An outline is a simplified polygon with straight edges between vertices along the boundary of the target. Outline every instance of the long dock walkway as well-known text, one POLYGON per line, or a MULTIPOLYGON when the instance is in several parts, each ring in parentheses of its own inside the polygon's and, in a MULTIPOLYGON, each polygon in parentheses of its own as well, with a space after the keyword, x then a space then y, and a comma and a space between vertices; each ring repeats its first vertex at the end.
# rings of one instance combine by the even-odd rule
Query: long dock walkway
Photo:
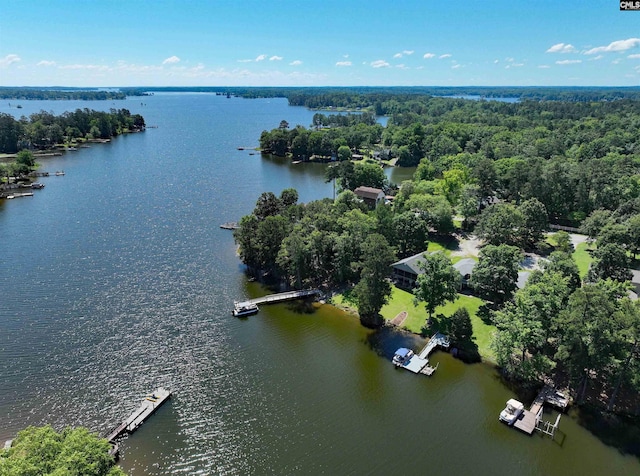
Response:
POLYGON ((118 452, 118 446, 115 440, 124 433, 132 433, 164 403, 171 395, 170 391, 160 387, 150 394, 146 396, 139 407, 125 420, 121 424, 115 428, 105 437, 112 445, 112 450, 109 452, 115 457, 118 452))
POLYGON ((260 304, 281 302, 319 294, 321 292, 317 289, 313 289, 309 290, 302 290, 273 294, 240 302, 237 302, 237 306, 251 306, 260 304))

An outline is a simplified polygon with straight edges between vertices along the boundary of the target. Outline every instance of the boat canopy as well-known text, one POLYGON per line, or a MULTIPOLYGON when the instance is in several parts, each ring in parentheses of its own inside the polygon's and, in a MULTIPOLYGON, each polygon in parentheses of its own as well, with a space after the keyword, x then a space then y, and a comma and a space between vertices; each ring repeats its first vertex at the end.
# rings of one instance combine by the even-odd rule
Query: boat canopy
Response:
POLYGON ((411 351, 410 349, 406 348, 399 348, 395 353, 395 355, 402 357, 406 357, 411 351))
POLYGON ((514 408, 519 409, 524 407, 523 403, 520 402, 514 399, 509 399, 507 402, 507 406, 510 406, 514 408))

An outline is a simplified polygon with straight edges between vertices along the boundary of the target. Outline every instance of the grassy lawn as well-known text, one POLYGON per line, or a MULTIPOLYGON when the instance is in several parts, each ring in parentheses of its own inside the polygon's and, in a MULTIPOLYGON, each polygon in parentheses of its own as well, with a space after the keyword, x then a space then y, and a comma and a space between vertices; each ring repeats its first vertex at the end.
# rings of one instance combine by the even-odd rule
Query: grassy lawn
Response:
MULTIPOLYGON (((450 317, 459 307, 466 307, 470 315, 473 328, 473 339, 483 360, 495 362, 495 358, 489 346, 492 334, 495 330, 494 326, 486 324, 481 318, 477 316, 478 310, 483 303, 480 298, 459 294, 457 300, 436 308, 434 316, 437 320, 450 317)), ((381 309, 381 313, 385 320, 391 320, 402 311, 407 311, 408 317, 402 327, 413 333, 421 334, 427 319, 427 315, 424 305, 414 306, 413 301, 413 294, 393 286, 392 293, 388 303, 381 309)), ((344 308, 355 308, 344 295, 340 294, 332 298, 334 305, 344 308)))
POLYGON ((578 245, 576 249, 572 255, 578 267, 580 274, 581 278, 585 277, 588 271, 590 263, 593 261, 592 257, 588 250, 592 249, 586 242, 578 245))
MULTIPOLYGON (((474 340, 483 359, 493 361, 493 355, 489 347, 491 336, 495 328, 482 321, 477 315, 478 309, 484 303, 480 298, 459 294, 457 300, 436 308, 434 317, 438 319, 450 317, 459 307, 466 307, 471 317, 474 334, 474 340)), ((388 304, 382 308, 381 313, 386 320, 391 320, 402 311, 408 311, 408 316, 403 327, 412 332, 420 334, 427 318, 427 314, 424 305, 414 306, 413 300, 414 296, 408 292, 394 287, 388 304)))

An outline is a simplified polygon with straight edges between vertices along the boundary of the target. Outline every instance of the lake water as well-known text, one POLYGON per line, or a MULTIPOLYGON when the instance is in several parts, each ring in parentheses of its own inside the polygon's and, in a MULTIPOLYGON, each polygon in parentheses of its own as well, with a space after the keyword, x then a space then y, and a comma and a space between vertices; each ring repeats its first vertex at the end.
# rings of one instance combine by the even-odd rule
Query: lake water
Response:
POLYGON ((296 187, 303 202, 333 195, 331 184, 323 183, 324 164, 290 164, 285 160, 261 158, 237 146, 256 146, 261 130, 275 128, 283 118, 293 124, 309 125, 314 112, 288 106, 284 99, 247 100, 204 94, 159 94, 120 102, 23 102, 21 111, 1 104, 0 111, 27 114, 42 109, 60 112, 67 109, 125 107, 144 116, 151 129, 43 161, 42 170, 65 170, 66 176, 42 178, 47 187, 29 198, 0 202, 0 290, 0 440, 10 438, 27 425, 84 426, 105 434, 138 406, 143 395, 161 385, 174 391, 171 401, 121 444, 121 466, 131 474, 379 474, 398 473, 522 475, 639 474, 640 461, 603 444, 568 415, 562 417, 556 441, 537 435, 529 437, 498 423, 498 414, 511 394, 490 366, 464 364, 441 352, 433 355, 440 368, 431 379, 396 370, 389 361, 397 346, 421 347, 422 339, 389 331, 372 331, 327 305, 305 314, 288 305, 263 306, 258 314, 242 321, 231 317, 232 300, 265 292, 244 278, 231 233, 218 226, 250 212, 261 192, 296 187))

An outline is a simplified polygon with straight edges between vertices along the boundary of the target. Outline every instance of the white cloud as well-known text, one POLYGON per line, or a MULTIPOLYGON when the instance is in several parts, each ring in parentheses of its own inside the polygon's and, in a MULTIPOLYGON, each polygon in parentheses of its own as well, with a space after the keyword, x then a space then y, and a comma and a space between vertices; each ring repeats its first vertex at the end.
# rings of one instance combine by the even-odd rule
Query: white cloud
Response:
POLYGON ((423 56, 424 59, 427 59, 434 58, 436 55, 432 53, 427 52, 429 53, 425 53, 423 56))
POLYGON ((589 58, 589 61, 593 61, 602 59, 603 58, 605 57, 603 55, 599 55, 592 58, 589 58))
POLYGON ((352 66, 352 62, 350 61, 340 61, 336 63, 336 66, 340 66, 343 67, 348 66, 352 66))
POLYGON ((288 64, 291 66, 298 66, 302 64, 302 61, 300 60, 295 60, 288 64))
POLYGON ((343 54, 343 58, 347 59, 348 57, 349 59, 349 54, 345 54, 344 56, 343 54))
POLYGON ((459 64, 455 64, 450 68, 454 69, 458 69, 462 66, 459 64))
POLYGON ((180 58, 175 55, 165 59, 162 63, 163 65, 168 64, 173 64, 177 63, 181 61, 180 58))
POLYGON ((547 50, 546 49, 546 53, 572 53, 576 51, 576 50, 573 45, 569 44, 561 43, 559 43, 552 46, 547 50))
POLYGON ((111 68, 105 65, 81 64, 72 64, 68 65, 60 66, 60 69, 81 70, 99 71, 102 72, 111 70, 111 68))
POLYGON ((515 59, 511 57, 507 57, 506 59, 505 57, 505 61, 510 62, 514 62, 515 60, 515 59))
POLYGON ((242 63, 246 63, 253 62, 253 60, 249 59, 241 59, 243 60, 238 60, 238 62, 242 63))
POLYGON ((578 64, 582 62, 582 60, 562 60, 560 61, 556 61, 555 63, 559 65, 560 65, 578 64))
POLYGON ((42 60, 35 65, 38 66, 54 66, 57 64, 55 63, 57 62, 53 61, 42 60))
POLYGON ((500 63, 499 62, 498 58, 497 60, 496 58, 493 63, 496 64, 500 63))
POLYGON ((632 59, 640 59, 640 54, 631 54, 633 55, 628 55, 627 58, 632 59))
POLYGON ((640 38, 630 38, 628 39, 615 41, 606 46, 602 46, 590 49, 583 54, 589 55, 606 52, 626 51, 626 50, 634 48, 640 45, 640 38))
POLYGON ((548 65, 539 65, 538 68, 543 69, 548 69, 551 67, 548 65))
POLYGON ((412 50, 404 50, 401 52, 397 53, 392 57, 396 58, 400 58, 404 56, 408 56, 413 54, 415 52, 412 50))
POLYGON ((267 55, 266 54, 262 54, 257 57, 256 57, 255 61, 258 62, 265 60, 267 57, 267 55))
POLYGON ((377 60, 370 63, 373 68, 377 68, 388 67, 391 66, 386 61, 382 60, 377 60))
POLYGON ((449 58, 453 55, 449 54, 443 54, 439 56, 439 59, 442 59, 449 58))
POLYGON ((399 64, 395 66, 396 68, 403 69, 410 69, 404 64, 399 64))
POLYGON ((280 61, 284 58, 283 57, 274 55, 269 58, 270 61, 280 61))
POLYGON ((13 63, 19 62, 22 60, 21 59, 18 55, 14 54, 9 54, 0 60, 0 67, 3 67, 11 65, 13 63))

